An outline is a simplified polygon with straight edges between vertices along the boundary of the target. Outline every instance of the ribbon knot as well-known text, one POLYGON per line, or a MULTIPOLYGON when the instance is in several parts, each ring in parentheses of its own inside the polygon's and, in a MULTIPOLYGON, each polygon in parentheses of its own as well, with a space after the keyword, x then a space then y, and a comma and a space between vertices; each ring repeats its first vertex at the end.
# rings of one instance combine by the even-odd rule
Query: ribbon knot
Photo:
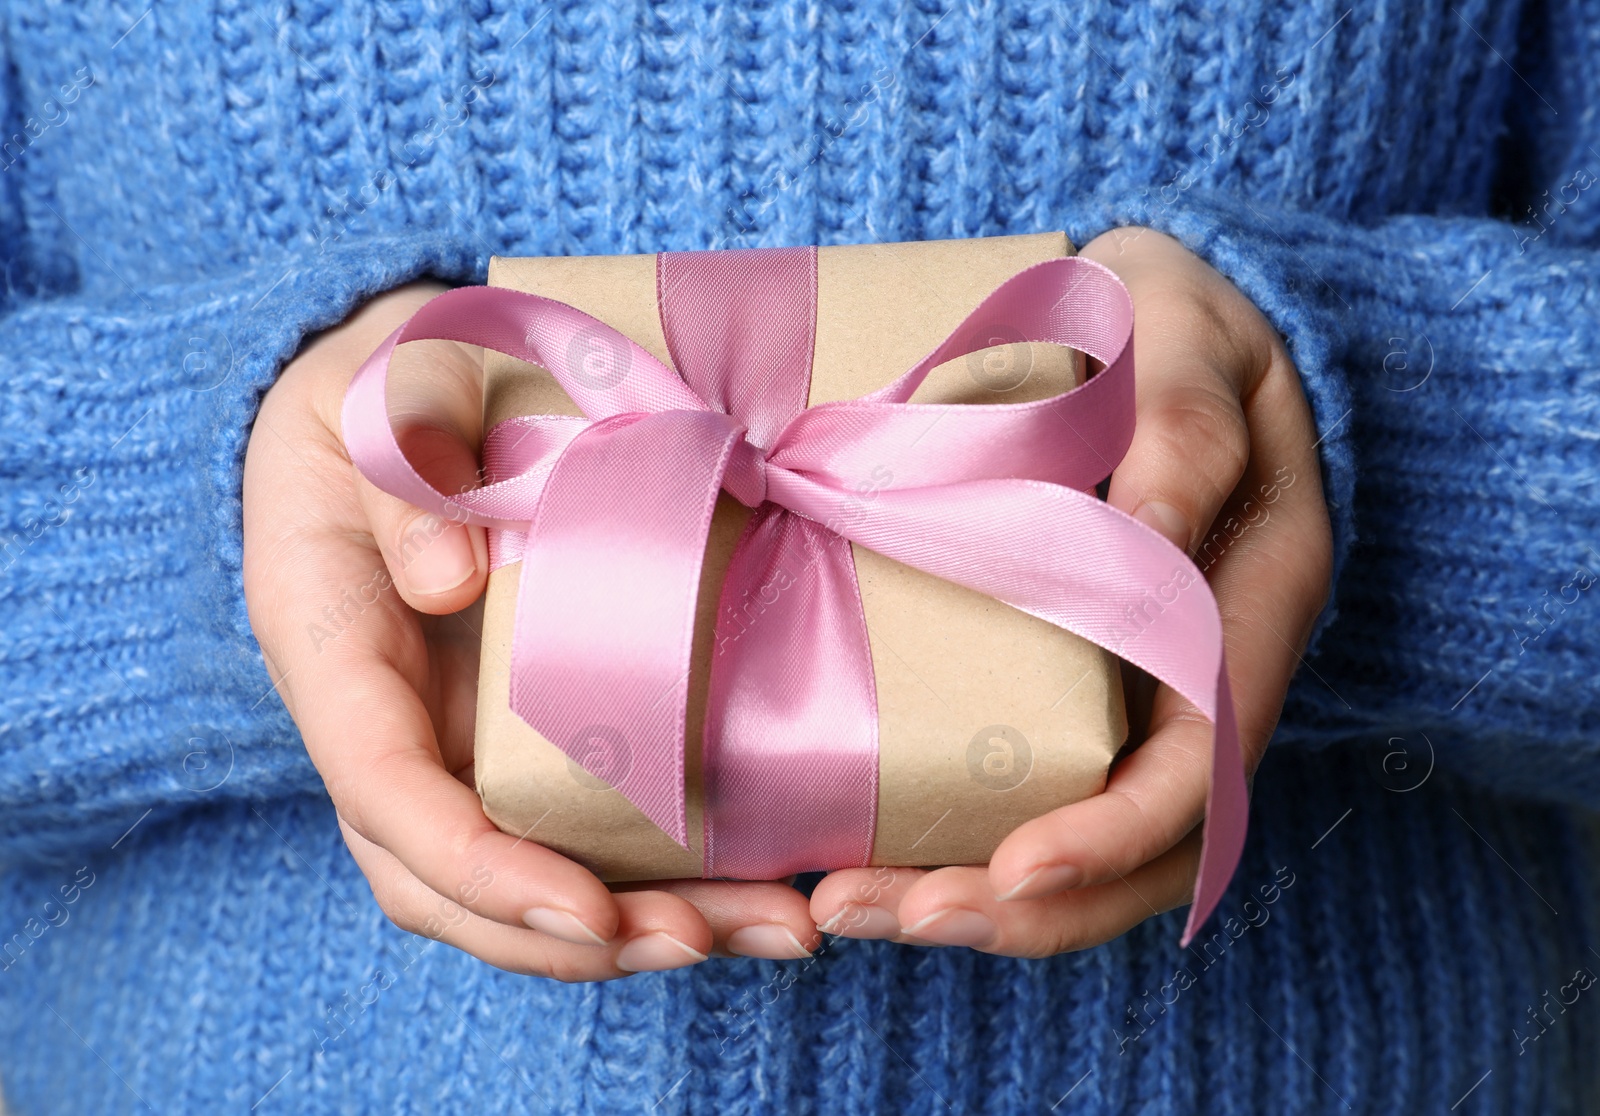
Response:
POLYGON ((1215 599, 1184 552, 1093 494, 1129 447, 1134 427, 1132 307, 1125 288, 1107 268, 1075 257, 1042 262, 1006 280, 917 365, 883 388, 857 400, 807 407, 816 319, 816 249, 665 253, 657 257, 658 304, 672 368, 596 319, 560 302, 502 289, 462 288, 431 300, 376 350, 351 382, 342 417, 350 457, 379 488, 437 514, 488 527, 493 566, 522 561, 511 663, 511 707, 545 738, 583 764, 599 740, 626 757, 614 786, 679 844, 687 843, 684 769, 691 650, 701 569, 715 503, 723 490, 754 511, 734 550, 719 600, 703 736, 705 875, 762 878, 869 863, 877 803, 877 706, 871 656, 855 575, 851 543, 985 594, 1112 650, 1171 686, 1216 724, 1200 872, 1184 938, 1187 943, 1221 898, 1242 850, 1248 804, 1215 599), (485 486, 452 498, 432 488, 405 459, 386 417, 387 364, 397 343, 436 337, 495 349, 545 367, 585 416, 528 415, 498 423, 484 444, 485 486), (1099 360, 1104 369, 1074 390, 1037 402, 975 406, 912 403, 912 395, 935 366, 994 345, 999 338, 1072 346, 1099 360), (1175 573, 1191 588, 1171 597, 1175 573))
POLYGON ((767 499, 767 452, 750 443, 747 437, 741 437, 734 445, 730 454, 723 480, 723 488, 742 504, 752 509, 757 508, 767 499))

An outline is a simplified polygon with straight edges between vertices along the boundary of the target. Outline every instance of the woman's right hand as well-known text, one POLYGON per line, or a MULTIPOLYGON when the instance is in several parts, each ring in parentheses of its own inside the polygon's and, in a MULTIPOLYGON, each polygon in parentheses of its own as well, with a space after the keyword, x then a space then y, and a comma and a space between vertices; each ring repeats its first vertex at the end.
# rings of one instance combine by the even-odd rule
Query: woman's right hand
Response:
MULTIPOLYGON (((681 880, 609 888, 587 870, 555 852, 499 831, 484 814, 474 788, 472 765, 479 643, 477 614, 489 571, 483 529, 441 520, 378 490, 354 469, 342 443, 340 415, 346 387, 357 368, 391 331, 444 287, 418 282, 381 296, 304 347, 266 396, 251 435, 244 477, 244 582, 250 618, 269 670, 337 809, 344 838, 384 912, 402 929, 449 943, 502 968, 574 982, 691 965, 714 951, 773 958, 802 958, 819 938, 805 897, 785 884, 681 880)), ((389 410, 402 446, 418 470, 437 487, 452 492, 476 484, 482 428, 482 354, 450 342, 419 342, 398 348, 391 366, 389 410)))

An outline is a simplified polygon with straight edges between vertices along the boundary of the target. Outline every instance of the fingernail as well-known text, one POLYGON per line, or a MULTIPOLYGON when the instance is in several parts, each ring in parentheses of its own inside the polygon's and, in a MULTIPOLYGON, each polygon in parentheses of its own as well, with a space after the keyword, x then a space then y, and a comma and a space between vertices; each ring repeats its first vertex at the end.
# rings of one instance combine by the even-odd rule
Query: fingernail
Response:
POLYGON ((1078 867, 1068 864, 1042 866, 1037 868, 1011 889, 997 898, 1003 901, 1036 898, 1053 894, 1076 887, 1082 879, 1082 873, 1078 867))
POLYGON ((1185 516, 1172 505, 1159 501, 1147 501, 1139 506, 1133 513, 1134 518, 1159 532, 1177 547, 1186 550, 1189 542, 1190 528, 1185 516))
POLYGON ((765 923, 740 928, 728 936, 726 946, 731 953, 746 957, 780 960, 805 958, 812 955, 786 926, 775 923, 765 923))
POLYGON ((650 932, 629 940, 619 951, 615 963, 619 969, 630 972, 664 971, 697 963, 707 960, 707 955, 693 949, 665 932, 650 932))
POLYGON ((447 522, 435 515, 426 514, 417 518, 400 542, 399 555, 406 584, 415 592, 422 595, 438 595, 456 588, 472 577, 476 569, 476 561, 470 537, 464 528, 447 522))
POLYGON ((997 931, 994 922, 981 912, 963 908, 947 908, 929 915, 905 929, 905 934, 935 943, 954 946, 981 946, 992 940, 997 931))
POLYGON ((584 945, 606 945, 608 940, 601 937, 573 913, 561 909, 545 907, 536 907, 524 912, 522 917, 526 925, 535 930, 573 944, 584 945))
POLYGON ((821 928, 826 933, 860 939, 888 939, 900 935, 899 919, 890 912, 882 908, 870 905, 852 903, 842 909, 821 928))

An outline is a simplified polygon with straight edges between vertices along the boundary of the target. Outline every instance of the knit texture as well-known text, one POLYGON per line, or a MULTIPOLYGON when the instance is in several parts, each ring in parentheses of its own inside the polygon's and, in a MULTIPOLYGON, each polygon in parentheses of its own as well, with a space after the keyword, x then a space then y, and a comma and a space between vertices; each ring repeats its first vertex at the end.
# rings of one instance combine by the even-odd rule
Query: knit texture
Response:
POLYGON ((1405 9, 1379 3, 1272 5, 799 2, 252 4, 5 4, 0 22, 0 352, 0 877, 0 1080, 18 1113, 259 1110, 708 1111, 1433 1111, 1486 1112, 1592 1110, 1594 1006, 1543 1000, 1591 965, 1600 769, 1598 429, 1600 328, 1600 5, 1577 0, 1405 9), (1310 399, 1335 543, 1336 582, 1256 788, 1252 843, 1225 911, 1271 910, 1171 1004, 1178 925, 1170 915, 1089 953, 1037 963, 835 941, 803 972, 737 961, 584 989, 517 980, 387 926, 341 847, 331 812, 249 632, 240 591, 241 458, 260 397, 302 341, 377 293, 421 275, 481 283, 489 257, 968 237, 1064 228, 1076 242, 1133 222, 1173 234, 1235 282, 1284 336, 1310 399), (1282 867, 1297 881, 1266 907, 1260 892, 1282 867))
POLYGON ((1270 755, 1256 782, 1256 834, 1216 923, 1186 951, 1176 948, 1183 912, 1169 913, 1098 949, 1037 962, 834 938, 809 962, 715 961, 672 973, 579 987, 513 976, 392 926, 376 908, 321 796, 207 806, 162 824, 147 820, 122 839, 0 876, 0 904, 23 937, 0 973, 7 1009, 0 1016, 7 1098, 16 1113, 279 1112, 868 1113, 1385 1112, 1444 1112, 1482 1079, 1461 1112, 1588 1113, 1599 1024, 1574 975, 1597 972, 1593 877, 1578 865, 1597 852, 1594 827, 1541 807, 1511 805, 1439 773, 1411 794, 1394 793, 1339 755, 1285 749, 1270 755))

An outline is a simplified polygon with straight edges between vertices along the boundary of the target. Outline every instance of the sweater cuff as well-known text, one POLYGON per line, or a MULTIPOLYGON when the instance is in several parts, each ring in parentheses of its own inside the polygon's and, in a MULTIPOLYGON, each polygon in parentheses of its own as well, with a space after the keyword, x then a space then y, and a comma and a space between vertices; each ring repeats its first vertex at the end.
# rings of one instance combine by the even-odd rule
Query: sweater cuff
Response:
POLYGON ((1173 237, 1223 275, 1258 308, 1281 335, 1300 376, 1317 430, 1322 484, 1333 532, 1333 586, 1327 605, 1317 619, 1304 656, 1313 656, 1324 632, 1336 619, 1339 580, 1355 535, 1354 504, 1356 471, 1348 418, 1351 410, 1349 385, 1339 362, 1341 351, 1339 320, 1326 301, 1336 297, 1295 248, 1291 220, 1256 203, 1193 191, 1170 200, 1154 190, 1139 193, 1102 195, 1091 198, 1066 223, 1070 239, 1080 245, 1113 228, 1145 226, 1173 237))
POLYGON ((242 459, 260 399, 308 335, 339 323, 367 299, 421 276, 480 282, 487 260, 440 235, 350 241, 265 260, 216 278, 131 292, 112 301, 66 297, 29 304, 0 321, 0 350, 18 355, 0 421, 19 436, 0 449, 0 484, 15 494, 25 514, 0 516, 0 624, 10 637, 6 659, 17 681, 0 707, 0 860, 28 859, 113 840, 136 826, 199 802, 317 789, 320 783, 268 675, 248 622, 242 591, 242 459))

